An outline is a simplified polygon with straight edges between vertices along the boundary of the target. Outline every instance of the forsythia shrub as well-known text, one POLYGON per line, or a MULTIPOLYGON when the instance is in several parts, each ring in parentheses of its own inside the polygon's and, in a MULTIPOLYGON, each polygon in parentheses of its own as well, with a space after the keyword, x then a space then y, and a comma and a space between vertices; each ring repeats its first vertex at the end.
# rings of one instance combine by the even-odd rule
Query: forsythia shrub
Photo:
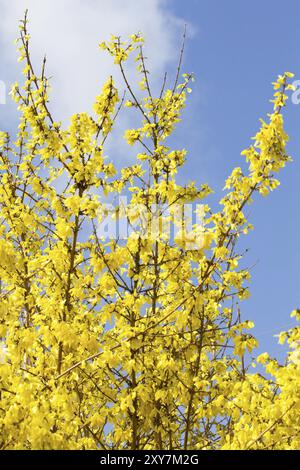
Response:
MULTIPOLYGON (((1 297, 0 310, 1 359, 0 370, 0 445, 2 449, 295 449, 300 447, 300 329, 296 327, 280 335, 280 341, 289 343, 290 351, 283 366, 266 354, 251 358, 257 341, 249 331, 254 325, 241 319, 239 302, 248 296, 249 273, 242 265, 242 255, 237 252, 238 238, 252 228, 245 215, 245 209, 256 193, 266 195, 280 184, 274 176, 290 160, 285 151, 287 136, 283 128, 282 110, 287 99, 289 72, 279 76, 275 84, 274 109, 262 123, 252 145, 242 152, 246 160, 245 169, 235 168, 225 183, 226 193, 217 212, 202 204, 203 223, 194 225, 188 231, 184 223, 177 238, 166 237, 163 229, 146 237, 133 229, 126 240, 108 239, 99 234, 98 224, 105 211, 104 201, 124 192, 130 197, 128 208, 118 208, 132 226, 138 217, 135 207, 143 207, 149 216, 154 204, 162 221, 179 220, 176 210, 188 203, 202 201, 212 192, 206 184, 198 188, 193 182, 181 187, 175 177, 186 158, 186 150, 171 150, 167 142, 180 118, 193 76, 185 73, 180 84, 180 61, 175 82, 170 88, 165 81, 157 97, 151 91, 141 35, 133 35, 124 44, 118 36, 99 46, 113 56, 127 87, 126 108, 141 115, 140 127, 127 130, 125 136, 129 145, 139 146, 136 163, 117 173, 113 164, 105 158, 104 146, 123 103, 110 76, 95 101, 93 117, 85 113, 74 114, 67 129, 54 120, 48 106, 48 81, 45 74, 45 61, 40 74, 36 73, 31 62, 26 16, 20 27, 19 50, 25 78, 24 86, 14 85, 11 92, 20 113, 19 131, 14 142, 6 132, 0 132, 0 211, 1 215, 0 258, 1 297), (139 92, 135 92, 127 77, 125 64, 130 54, 136 54, 137 69, 141 77, 139 92), (191 246, 199 236, 202 241, 198 247, 191 246), (265 374, 255 371, 256 363, 265 374)), ((292 314, 300 320, 300 312, 296 309, 292 314)))

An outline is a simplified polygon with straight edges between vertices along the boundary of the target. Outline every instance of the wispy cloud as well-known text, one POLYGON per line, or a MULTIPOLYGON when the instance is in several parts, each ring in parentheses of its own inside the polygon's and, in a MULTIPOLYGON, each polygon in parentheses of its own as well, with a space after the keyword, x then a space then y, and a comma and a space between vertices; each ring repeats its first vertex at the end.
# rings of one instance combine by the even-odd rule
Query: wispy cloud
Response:
POLYGON ((161 0, 147 0, 147 2, 131 0, 18 0, 0 0, 0 44, 1 48, 0 61, 0 70, 6 68, 5 74, 12 81, 17 70, 15 49, 13 40, 18 33, 18 20, 22 18, 26 7, 29 11, 32 58, 35 65, 40 66, 43 55, 47 53, 48 75, 53 77, 51 82, 54 90, 52 96, 52 108, 57 119, 64 119, 73 113, 91 109, 94 98, 99 92, 102 84, 108 75, 115 74, 116 70, 110 58, 98 49, 98 43, 104 39, 108 39, 111 33, 125 36, 141 30, 147 39, 147 52, 153 77, 157 79, 161 77, 164 71, 177 56, 181 33, 183 29, 183 21, 172 14, 168 7, 168 2, 161 0))

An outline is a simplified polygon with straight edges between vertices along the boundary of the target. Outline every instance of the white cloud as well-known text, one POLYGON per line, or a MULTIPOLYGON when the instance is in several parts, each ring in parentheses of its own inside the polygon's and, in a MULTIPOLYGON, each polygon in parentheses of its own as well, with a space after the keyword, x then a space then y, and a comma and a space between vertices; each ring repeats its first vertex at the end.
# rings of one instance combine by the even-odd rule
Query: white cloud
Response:
POLYGON ((163 76, 164 71, 177 56, 183 25, 183 21, 175 17, 168 8, 168 2, 160 0, 24 0, 0 0, 0 29, 1 45, 0 64, 9 67, 9 76, 11 80, 17 69, 15 47, 12 42, 18 33, 18 20, 22 18, 26 7, 29 11, 32 57, 35 65, 40 66, 43 55, 47 53, 48 75, 52 76, 53 93, 51 98, 55 119, 64 119, 73 113, 91 109, 94 98, 99 92, 102 84, 108 75, 116 73, 116 69, 107 55, 98 49, 99 42, 104 39, 108 39, 111 33, 126 36, 139 30, 143 32, 147 41, 147 52, 153 77, 157 79, 163 76))

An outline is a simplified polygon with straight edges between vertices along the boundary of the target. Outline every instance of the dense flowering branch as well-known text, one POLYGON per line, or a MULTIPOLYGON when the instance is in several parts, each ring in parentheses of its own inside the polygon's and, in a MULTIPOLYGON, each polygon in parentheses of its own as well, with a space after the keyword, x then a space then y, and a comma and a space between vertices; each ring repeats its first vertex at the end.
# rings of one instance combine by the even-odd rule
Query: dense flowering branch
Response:
POLYGON ((242 152, 246 160, 245 169, 235 167, 225 184, 225 195, 220 202, 220 211, 214 212, 205 202, 212 190, 205 184, 199 187, 193 182, 180 186, 175 177, 188 156, 185 149, 171 149, 168 141, 180 119, 193 78, 192 74, 181 74, 183 45, 173 86, 169 86, 166 74, 158 96, 152 88, 141 34, 132 35, 126 42, 115 36, 100 46, 113 56, 123 78, 128 97, 124 107, 129 112, 136 112, 141 118, 139 126, 124 133, 129 146, 138 146, 136 163, 117 172, 112 162, 106 161, 104 148, 123 105, 111 76, 94 102, 93 115, 75 113, 66 129, 53 118, 48 106, 48 82, 44 60, 40 74, 36 72, 31 60, 26 15, 20 26, 19 51, 24 67, 24 86, 15 84, 11 92, 21 114, 18 134, 14 143, 7 132, 0 133, 1 184, 0 189, 0 277, 1 281, 0 330, 2 340, 0 394, 1 449, 245 449, 252 448, 293 449, 299 447, 299 371, 299 328, 295 327, 280 336, 281 342, 287 340, 290 346, 286 364, 282 365, 267 355, 251 358, 258 341, 250 333, 253 323, 242 318, 240 302, 248 296, 249 270, 240 267, 243 256, 238 250, 239 238, 253 228, 244 211, 256 193, 265 196, 280 184, 274 176, 290 160, 285 151, 287 139, 283 126, 282 110, 285 105, 292 75, 288 71, 275 81, 274 109, 255 136, 253 145, 242 152), (99 233, 98 225, 107 212, 105 200, 125 193, 130 198, 128 207, 117 207, 116 219, 125 218, 132 229, 143 213, 143 230, 133 230, 125 240, 117 236, 108 240, 99 233), (134 53, 141 80, 137 91, 128 78, 126 63, 134 53), (201 224, 189 224, 183 215, 187 203, 194 203, 201 216, 201 224), (250 368, 251 364, 261 364, 266 369, 266 377, 250 368), (172 223, 177 232, 171 238, 163 228, 172 223), (156 231, 151 230, 155 218, 156 231))

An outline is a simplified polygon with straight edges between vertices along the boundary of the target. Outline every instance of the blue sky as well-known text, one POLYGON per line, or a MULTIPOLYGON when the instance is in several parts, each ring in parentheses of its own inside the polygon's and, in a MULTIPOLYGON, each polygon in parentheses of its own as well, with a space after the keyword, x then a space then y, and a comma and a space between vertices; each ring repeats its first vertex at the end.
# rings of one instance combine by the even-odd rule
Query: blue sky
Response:
MULTIPOLYGON (((169 3, 177 14, 198 30, 188 41, 184 68, 194 71, 197 78, 194 95, 191 103, 187 110, 184 130, 178 133, 178 139, 186 143, 190 157, 184 176, 197 175, 197 179, 208 181, 219 194, 225 177, 233 167, 241 164, 240 151, 249 145, 250 137, 254 135, 259 126, 258 117, 264 117, 272 108, 268 101, 272 93, 271 82, 283 71, 294 71, 296 80, 300 78, 300 31, 299 27, 300 1, 290 0, 283 2, 271 0, 244 2, 237 0, 218 1, 214 0, 205 1, 191 0, 184 3, 176 0, 169 3)), ((263 349, 274 353, 280 351, 273 336, 284 325, 291 324, 290 311, 300 305, 299 271, 300 261, 299 239, 300 225, 300 187, 299 183, 300 169, 300 105, 289 103, 284 112, 286 119, 286 128, 290 138, 287 150, 294 160, 280 175, 281 186, 267 198, 259 198, 251 207, 251 218, 256 230, 244 239, 243 244, 251 249, 248 255, 249 265, 257 263, 252 270, 251 298, 242 305, 243 316, 254 319, 256 326, 255 331, 263 349)))
MULTIPOLYGON (((258 130, 260 117, 264 117, 271 109, 270 99, 273 92, 271 83, 277 75, 287 70, 295 72, 295 78, 300 79, 300 30, 299 25, 300 1, 288 0, 284 3, 274 0, 244 2, 240 0, 168 0, 130 0, 126 2, 119 0, 61 0, 27 0, 0 1, 0 78, 8 84, 17 78, 13 40, 17 32, 17 20, 22 16, 22 12, 28 5, 33 36, 33 57, 36 62, 47 52, 50 71, 53 76, 53 108, 62 119, 67 118, 70 113, 88 108, 101 83, 113 69, 110 62, 99 53, 96 45, 111 32, 125 34, 143 30, 148 41, 149 58, 154 78, 161 76, 164 69, 174 67, 184 23, 187 22, 189 34, 184 62, 184 70, 195 72, 197 78, 184 115, 184 120, 178 128, 174 142, 178 148, 185 147, 189 151, 188 161, 181 174, 181 182, 193 179, 200 183, 208 182, 215 191, 215 199, 221 197, 225 178, 243 160, 239 152, 249 145, 251 136, 258 130)), ((247 260, 248 266, 256 264, 252 271, 251 298, 242 305, 243 317, 255 320, 257 336, 261 344, 261 349, 277 354, 280 350, 273 335, 292 322, 289 316, 292 309, 300 306, 299 281, 300 254, 298 246, 300 227, 300 191, 299 187, 300 163, 300 106, 290 103, 285 111, 287 132, 290 136, 288 150, 294 161, 280 174, 281 186, 267 198, 259 198, 251 207, 251 218, 256 230, 242 241, 250 249, 247 260)), ((0 107, 0 127, 13 129, 15 121, 13 107, 10 103, 0 107)), ((125 126, 129 123, 124 117, 121 125, 125 126)))

